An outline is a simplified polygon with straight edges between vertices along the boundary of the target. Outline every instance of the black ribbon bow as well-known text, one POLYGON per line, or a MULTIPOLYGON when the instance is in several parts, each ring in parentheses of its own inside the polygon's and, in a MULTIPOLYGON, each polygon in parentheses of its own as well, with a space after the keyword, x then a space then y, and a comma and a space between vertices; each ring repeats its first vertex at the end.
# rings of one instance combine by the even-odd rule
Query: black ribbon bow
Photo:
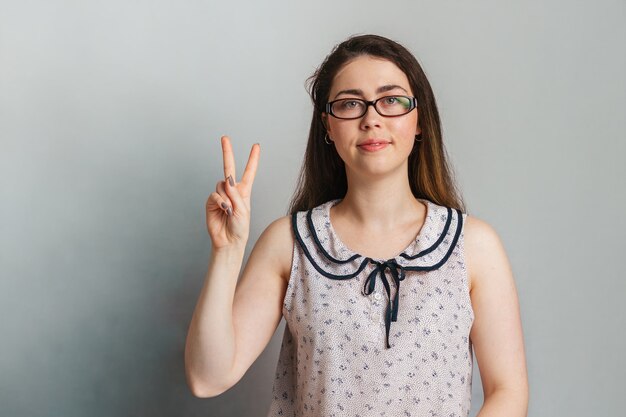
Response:
POLYGON ((368 276, 364 283, 363 291, 365 295, 369 295, 373 293, 375 289, 376 280, 376 276, 379 275, 387 293, 388 301, 385 317, 386 337, 386 349, 390 348, 389 341, 389 335, 391 323, 397 321, 397 317, 399 306, 400 282, 405 279, 405 271, 404 267, 400 265, 393 259, 381 262, 370 260, 370 263, 377 265, 368 276), (385 272, 388 269, 396 287, 395 297, 392 298, 390 285, 385 272))

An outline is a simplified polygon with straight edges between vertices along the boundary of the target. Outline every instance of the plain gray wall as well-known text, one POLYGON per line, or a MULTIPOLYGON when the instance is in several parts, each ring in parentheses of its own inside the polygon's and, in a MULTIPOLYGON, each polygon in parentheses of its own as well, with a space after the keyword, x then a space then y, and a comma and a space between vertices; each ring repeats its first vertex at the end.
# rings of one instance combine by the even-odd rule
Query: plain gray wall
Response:
MULTIPOLYGON (((626 4, 624 0, 580 1, 328 1, 308 2, 52 1, 0 1, 0 416, 263 416, 268 405, 283 324, 264 353, 237 386, 217 399, 194 399, 184 382, 183 349, 187 328, 206 270, 211 244, 205 228, 204 202, 222 175, 219 135, 230 134, 241 169, 254 142, 261 142, 262 156, 253 194, 251 245, 270 221, 285 214, 304 150, 312 108, 303 83, 334 45, 352 34, 373 32, 399 40, 417 55, 432 83, 443 120, 445 140, 470 212, 494 226, 503 240, 513 266, 521 304, 530 382, 530 416, 623 416, 626 369, 624 246, 626 70, 626 4)), ((475 368, 473 415, 481 406, 480 376, 475 368)))

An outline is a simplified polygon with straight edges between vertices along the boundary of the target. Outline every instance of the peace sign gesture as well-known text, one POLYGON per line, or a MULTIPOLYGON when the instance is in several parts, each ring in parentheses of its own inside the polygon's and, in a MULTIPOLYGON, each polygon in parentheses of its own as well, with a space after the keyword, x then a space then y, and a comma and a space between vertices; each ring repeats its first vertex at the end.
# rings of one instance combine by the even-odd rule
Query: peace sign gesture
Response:
POLYGON ((223 155, 224 175, 225 180, 217 181, 216 190, 209 197, 206 203, 206 215, 207 229, 212 241, 214 250, 221 249, 237 245, 245 245, 249 236, 250 216, 250 199, 252 187, 256 172, 260 153, 260 144, 253 144, 247 164, 240 182, 236 182, 235 162, 231 144, 228 136, 221 136, 221 143, 223 155))

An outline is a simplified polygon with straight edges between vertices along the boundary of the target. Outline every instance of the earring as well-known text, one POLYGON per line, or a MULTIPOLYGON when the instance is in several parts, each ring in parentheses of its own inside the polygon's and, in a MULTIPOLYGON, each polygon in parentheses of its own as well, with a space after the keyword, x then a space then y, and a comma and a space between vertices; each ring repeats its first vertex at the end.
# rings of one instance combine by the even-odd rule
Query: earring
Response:
POLYGON ((422 142, 423 138, 422 140, 422 136, 421 133, 417 135, 415 135, 415 141, 418 142, 422 142))
POLYGON ((331 145, 333 143, 328 136, 328 135, 326 132, 324 139, 324 140, 327 145, 331 145))

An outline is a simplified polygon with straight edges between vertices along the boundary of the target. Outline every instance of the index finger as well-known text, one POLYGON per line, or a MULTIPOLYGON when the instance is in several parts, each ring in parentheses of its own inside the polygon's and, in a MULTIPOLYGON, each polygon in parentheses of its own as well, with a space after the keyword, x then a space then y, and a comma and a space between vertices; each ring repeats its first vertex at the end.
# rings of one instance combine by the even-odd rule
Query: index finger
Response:
POLYGON ((232 176, 234 182, 236 181, 235 162, 231 144, 228 136, 222 136, 221 141, 223 156, 224 178, 228 178, 228 176, 232 176))
POLYGON ((252 146, 252 147, 246 167, 243 174, 241 182, 247 186, 247 187, 251 187, 254 180, 257 169, 260 152, 260 145, 257 143, 252 146))

